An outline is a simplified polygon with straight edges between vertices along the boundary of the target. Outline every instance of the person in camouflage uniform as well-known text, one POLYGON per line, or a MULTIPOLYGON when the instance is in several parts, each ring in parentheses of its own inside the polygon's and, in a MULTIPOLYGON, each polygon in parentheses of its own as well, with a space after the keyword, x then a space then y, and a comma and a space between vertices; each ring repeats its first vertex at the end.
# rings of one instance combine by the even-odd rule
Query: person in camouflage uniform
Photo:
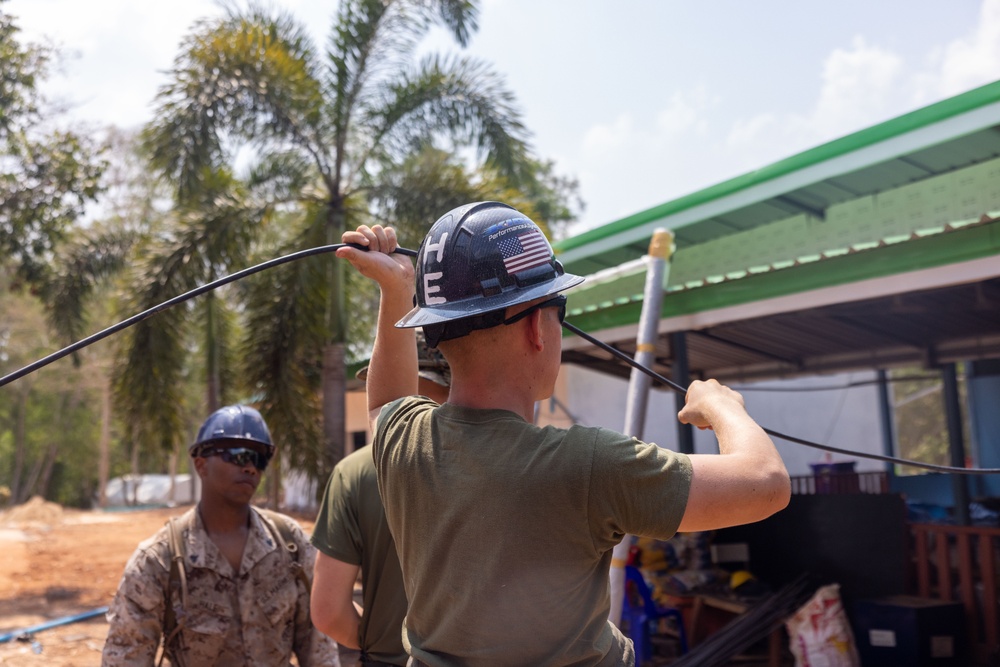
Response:
POLYGON ((107 617, 110 626, 101 661, 105 667, 153 665, 162 637, 168 633, 164 654, 174 666, 288 666, 294 653, 300 666, 339 665, 335 643, 314 628, 310 617, 308 581, 296 575, 303 570, 311 573, 316 554, 303 531, 292 518, 253 509, 250 503, 274 449, 266 424, 257 411, 246 406, 229 406, 213 413, 203 425, 190 451, 203 488, 199 504, 140 544, 128 562, 107 617), (177 555, 181 569, 171 573, 171 554, 177 555))

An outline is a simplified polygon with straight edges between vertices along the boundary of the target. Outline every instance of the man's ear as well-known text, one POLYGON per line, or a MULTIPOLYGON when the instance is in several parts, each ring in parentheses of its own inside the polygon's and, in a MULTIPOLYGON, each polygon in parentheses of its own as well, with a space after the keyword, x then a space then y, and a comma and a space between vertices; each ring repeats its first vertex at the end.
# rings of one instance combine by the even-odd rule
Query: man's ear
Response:
POLYGON ((207 460, 205 457, 197 456, 193 458, 194 468, 198 475, 201 479, 205 479, 207 476, 207 460))
POLYGON ((525 318, 527 325, 527 334, 529 338, 529 342, 535 351, 541 351, 544 347, 545 342, 542 330, 542 316, 543 314, 541 309, 536 309, 525 318))

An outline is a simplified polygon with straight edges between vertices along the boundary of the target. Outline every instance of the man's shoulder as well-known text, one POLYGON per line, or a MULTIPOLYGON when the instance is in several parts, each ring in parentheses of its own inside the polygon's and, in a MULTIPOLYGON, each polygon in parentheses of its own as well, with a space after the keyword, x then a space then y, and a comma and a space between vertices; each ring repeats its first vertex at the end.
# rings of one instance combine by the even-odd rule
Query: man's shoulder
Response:
MULTIPOLYGON (((300 545, 308 542, 308 538, 304 530, 298 520, 293 516, 274 510, 257 507, 252 508, 261 520, 269 522, 278 530, 282 537, 286 542, 291 540, 300 545)), ((261 527, 266 531, 271 530, 265 526, 261 527)))
POLYGON ((140 542, 136 550, 136 554, 144 554, 148 557, 155 557, 165 563, 169 563, 170 551, 171 531, 176 531, 178 542, 183 543, 185 536, 185 532, 190 530, 194 526, 195 509, 191 508, 185 512, 170 518, 151 536, 140 542))
POLYGON ((366 445, 346 455, 335 467, 335 470, 346 476, 351 476, 368 471, 374 471, 374 467, 373 450, 371 445, 366 445))
POLYGON ((402 397, 388 403, 381 408, 377 422, 379 426, 390 419, 406 418, 419 413, 439 407, 435 401, 426 397, 414 395, 402 397))
MULTIPOLYGON (((129 559, 124 569, 124 579, 129 580, 151 580, 158 581, 165 577, 169 571, 172 554, 170 535, 171 521, 181 522, 186 514, 166 522, 156 533, 140 542, 129 559)), ((180 524, 177 528, 178 534, 178 543, 183 544, 183 528, 180 524)))

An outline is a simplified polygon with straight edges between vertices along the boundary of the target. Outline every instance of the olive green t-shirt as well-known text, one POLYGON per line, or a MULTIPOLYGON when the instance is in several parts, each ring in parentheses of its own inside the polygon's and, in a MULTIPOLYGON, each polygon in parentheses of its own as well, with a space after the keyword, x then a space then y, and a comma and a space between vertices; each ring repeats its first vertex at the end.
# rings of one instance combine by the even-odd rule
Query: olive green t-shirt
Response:
POLYGON ((635 661, 631 643, 607 620, 610 608, 609 572, 612 549, 627 533, 664 539, 674 535, 683 515, 690 486, 691 466, 687 457, 602 428, 539 428, 507 410, 480 410, 435 403, 423 397, 408 397, 387 405, 380 413, 373 448, 387 519, 398 546, 409 607, 402 636, 410 654, 429 665, 630 665, 635 661))
POLYGON ((364 611, 359 628, 359 645, 369 658, 398 665, 406 665, 407 656, 402 643, 401 630, 407 604, 394 542, 387 526, 378 489, 371 447, 366 446, 345 457, 334 469, 329 480, 315 525, 311 541, 318 550, 331 558, 361 567, 364 611))

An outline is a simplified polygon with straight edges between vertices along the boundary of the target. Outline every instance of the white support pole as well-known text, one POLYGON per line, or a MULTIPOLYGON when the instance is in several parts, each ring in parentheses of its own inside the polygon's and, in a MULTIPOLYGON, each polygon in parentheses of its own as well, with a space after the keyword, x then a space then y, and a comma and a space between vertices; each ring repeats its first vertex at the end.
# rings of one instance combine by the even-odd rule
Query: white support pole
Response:
MULTIPOLYGON (((672 232, 664 229, 656 229, 650 243, 648 255, 644 258, 647 264, 647 276, 644 289, 644 297, 638 329, 636 351, 633 360, 646 367, 652 367, 655 355, 655 346, 664 288, 669 270, 669 261, 674 249, 672 232)), ((623 434, 640 438, 643 434, 651 377, 633 367, 630 377, 623 434)), ((609 620, 616 625, 620 623, 624 593, 624 569, 634 537, 627 534, 613 551, 610 573, 611 606, 609 620)))

